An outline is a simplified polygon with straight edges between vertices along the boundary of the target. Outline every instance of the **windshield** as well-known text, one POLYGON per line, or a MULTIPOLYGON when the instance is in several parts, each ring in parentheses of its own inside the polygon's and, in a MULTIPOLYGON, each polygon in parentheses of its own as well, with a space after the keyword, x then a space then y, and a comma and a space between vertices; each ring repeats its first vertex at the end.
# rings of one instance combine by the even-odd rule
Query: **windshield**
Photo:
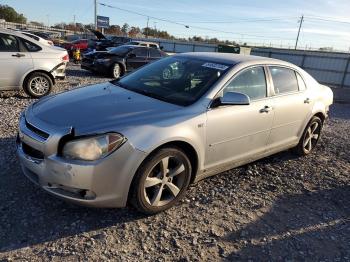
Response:
POLYGON ((120 54, 122 55, 128 53, 131 49, 130 47, 124 46, 118 46, 120 47, 115 47, 108 50, 109 53, 116 54, 120 54))
POLYGON ((159 60, 144 67, 126 76, 119 80, 112 81, 113 84, 118 85, 129 90, 171 103, 184 106, 190 105, 199 99, 230 67, 230 65, 213 63, 209 61, 178 56, 180 57, 170 57, 159 60))

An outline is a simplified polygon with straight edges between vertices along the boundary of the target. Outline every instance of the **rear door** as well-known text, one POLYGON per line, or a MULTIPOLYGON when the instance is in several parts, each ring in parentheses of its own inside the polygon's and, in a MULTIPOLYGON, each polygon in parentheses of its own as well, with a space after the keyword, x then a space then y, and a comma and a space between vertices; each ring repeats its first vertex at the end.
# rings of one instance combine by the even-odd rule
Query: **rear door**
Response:
POLYGON ((17 89, 20 85, 22 79, 25 74, 29 71, 33 69, 33 62, 30 53, 26 51, 24 47, 14 35, 6 34, 0 34, 0 90, 6 90, 17 89))
POLYGON ((288 67, 276 66, 269 66, 269 72, 271 76, 274 95, 274 107, 275 115, 270 137, 269 142, 269 148, 273 149, 286 146, 290 144, 298 143, 300 132, 302 131, 305 121, 309 116, 312 110, 313 103, 308 96, 305 84, 301 76, 294 70, 288 67))
POLYGON ((144 65, 148 62, 148 48, 143 48, 136 48, 128 54, 132 54, 135 56, 129 57, 128 57, 126 62, 127 66, 127 70, 130 71, 134 70, 144 65))
POLYGON ((153 48, 150 48, 149 51, 149 60, 150 62, 153 61, 160 59, 162 56, 161 51, 158 50, 153 48))

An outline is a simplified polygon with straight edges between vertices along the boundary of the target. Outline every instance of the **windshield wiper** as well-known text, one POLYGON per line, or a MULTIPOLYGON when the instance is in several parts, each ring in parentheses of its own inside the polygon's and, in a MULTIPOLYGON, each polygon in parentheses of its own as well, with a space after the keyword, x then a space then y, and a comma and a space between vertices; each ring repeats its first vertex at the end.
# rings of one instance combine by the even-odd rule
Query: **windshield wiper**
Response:
POLYGON ((154 98, 159 100, 166 101, 168 101, 163 97, 158 95, 148 91, 149 90, 141 89, 132 89, 132 91, 142 94, 146 96, 154 98))

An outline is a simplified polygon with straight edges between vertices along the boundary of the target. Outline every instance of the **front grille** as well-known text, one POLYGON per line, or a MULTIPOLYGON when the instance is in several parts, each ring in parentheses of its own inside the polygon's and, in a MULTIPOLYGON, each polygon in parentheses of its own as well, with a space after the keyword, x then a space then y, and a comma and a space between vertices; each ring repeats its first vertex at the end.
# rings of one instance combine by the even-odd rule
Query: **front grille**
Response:
POLYGON ((42 138, 46 140, 49 136, 49 134, 37 128, 26 121, 25 120, 26 126, 26 127, 34 133, 41 137, 42 138))
POLYGON ((30 146, 25 143, 22 142, 22 149, 25 154, 33 158, 40 159, 38 160, 43 160, 44 158, 44 154, 40 151, 30 146))

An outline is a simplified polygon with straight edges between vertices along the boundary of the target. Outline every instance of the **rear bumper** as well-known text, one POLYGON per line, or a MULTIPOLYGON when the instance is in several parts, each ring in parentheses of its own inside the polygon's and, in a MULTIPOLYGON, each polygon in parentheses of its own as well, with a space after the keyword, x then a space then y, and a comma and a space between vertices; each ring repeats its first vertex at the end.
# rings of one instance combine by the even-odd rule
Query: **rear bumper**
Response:
POLYGON ((63 62, 61 63, 55 67, 50 71, 54 78, 57 79, 64 79, 66 75, 66 69, 67 63, 63 62))

